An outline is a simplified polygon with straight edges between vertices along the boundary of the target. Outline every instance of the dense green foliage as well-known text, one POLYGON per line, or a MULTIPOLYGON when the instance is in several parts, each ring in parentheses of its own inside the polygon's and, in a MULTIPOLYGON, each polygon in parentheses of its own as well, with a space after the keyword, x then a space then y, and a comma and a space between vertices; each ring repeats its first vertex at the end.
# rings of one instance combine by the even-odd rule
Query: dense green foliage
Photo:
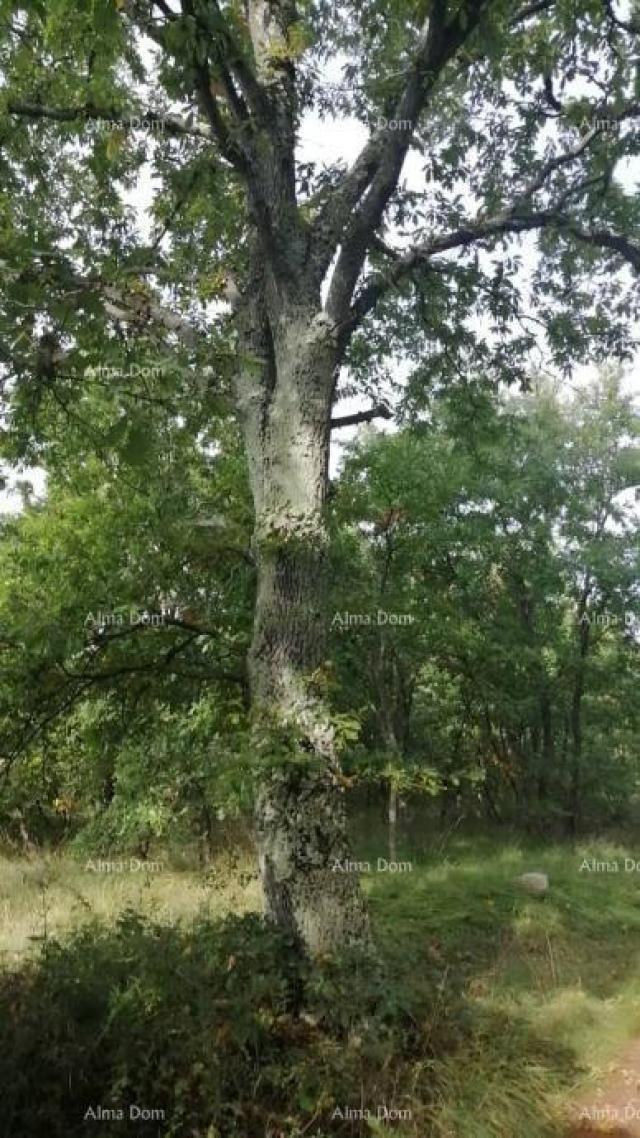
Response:
MULTIPOLYGON (((501 401, 435 398, 426 414, 393 435, 367 434, 353 447, 332 492, 331 658, 316 680, 331 698, 336 728, 354 776, 393 779, 400 788, 442 795, 443 807, 549 825, 554 820, 568 828, 621 819, 638 794, 638 534, 633 489, 638 483, 638 418, 611 373, 570 402, 541 382, 531 394, 501 401)), ((4 832, 17 838, 21 817, 30 836, 57 839, 75 835, 84 849, 147 849, 153 840, 212 842, 218 817, 250 807, 256 761, 249 739, 243 659, 249 636, 253 579, 245 482, 234 435, 211 458, 199 457, 182 434, 183 462, 172 471, 169 494, 163 462, 142 463, 126 500, 74 438, 74 480, 51 477, 47 499, 7 522, 0 554, 0 610, 3 633, 2 714, 4 755, 14 753, 0 798, 4 832), (163 525, 153 529, 162 502, 163 525)))
POLYGON ((35 463, 47 473, 47 496, 15 518, 3 519, 0 555, 0 827, 11 839, 78 837, 94 848, 147 847, 153 839, 211 837, 218 814, 250 805, 256 748, 248 741, 246 651, 250 640, 257 567, 250 547, 253 516, 233 375, 261 373, 261 355, 248 350, 235 315, 257 300, 272 337, 279 318, 267 295, 297 296, 317 258, 316 298, 333 253, 342 249, 324 313, 340 330, 336 395, 378 395, 385 383, 399 395, 403 427, 396 438, 363 440, 333 490, 333 612, 383 609, 412 617, 408 626, 333 631, 329 658, 314 680, 332 700, 336 735, 358 772, 374 771, 403 787, 463 796, 494 815, 555 816, 568 827, 617 815, 636 788, 637 637, 623 622, 637 611, 637 557, 619 493, 638 483, 634 418, 609 385, 594 405, 562 410, 545 390, 520 404, 499 402, 503 387, 530 383, 533 348, 566 373, 577 362, 632 357, 637 300, 639 198, 632 184, 638 141, 637 18, 596 0, 515 7, 503 0, 451 3, 277 4, 272 24, 235 3, 155 4, 140 0, 18 4, 0 2, 0 159, 2 455, 8 477, 35 463), (341 161, 302 160, 297 139, 309 113, 354 119, 371 131, 362 186, 341 161), (256 261, 277 286, 261 296, 256 261), (324 71, 334 58, 343 72, 336 83, 324 71), (415 183, 398 178, 409 156, 415 183), (398 356, 407 382, 394 381, 398 356), (354 277, 340 304, 341 280, 354 277))
POLYGON ((640 480, 637 413, 611 374, 595 386, 564 402, 544 383, 533 394, 497 404, 434 401, 428 418, 389 437, 375 437, 355 449, 338 488, 334 633, 337 699, 359 715, 363 727, 361 764, 370 768, 372 748, 379 755, 378 768, 394 758, 397 784, 462 795, 465 810, 482 810, 495 820, 506 813, 549 827, 555 818, 572 830, 586 817, 592 825, 619 818, 638 792, 639 579, 638 518, 633 489, 640 480), (371 625, 358 627, 360 613, 371 625), (473 413, 463 428, 460 416, 473 413))

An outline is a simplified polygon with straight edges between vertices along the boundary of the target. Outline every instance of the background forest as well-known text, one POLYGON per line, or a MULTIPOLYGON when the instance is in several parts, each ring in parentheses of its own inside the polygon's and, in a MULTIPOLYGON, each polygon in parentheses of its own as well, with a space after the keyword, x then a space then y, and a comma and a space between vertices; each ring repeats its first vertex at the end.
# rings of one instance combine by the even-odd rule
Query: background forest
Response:
MULTIPOLYGON (((634 820, 640 777, 638 746, 639 568, 637 486, 640 481, 639 416, 611 370, 569 399, 538 378, 527 395, 489 399, 480 384, 452 397, 434 397, 427 412, 386 435, 365 427, 331 486, 330 657, 315 678, 329 693, 350 782, 400 792, 400 810, 415 791, 445 816, 516 822, 529 832, 565 833, 634 820)), ((243 460, 232 426, 202 439, 185 413, 168 418, 161 382, 154 382, 133 414, 120 411, 121 393, 90 386, 67 410, 45 394, 43 411, 57 440, 45 500, 32 502, 26 486, 24 511, 4 520, 1 566, 3 780, 0 817, 6 840, 137 851, 155 842, 198 842, 211 851, 219 821, 252 809, 252 762, 244 667, 252 615, 251 511, 243 460), (96 456, 95 430, 106 440, 96 456)))

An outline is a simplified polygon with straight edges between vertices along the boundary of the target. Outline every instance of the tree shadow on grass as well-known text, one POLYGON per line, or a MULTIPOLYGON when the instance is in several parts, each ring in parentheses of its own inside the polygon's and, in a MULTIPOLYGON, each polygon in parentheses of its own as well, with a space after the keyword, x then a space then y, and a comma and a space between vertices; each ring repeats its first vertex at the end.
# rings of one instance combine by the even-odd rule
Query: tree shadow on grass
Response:
MULTIPOLYGON (((202 1138, 318 1138, 328 1135, 362 1136, 380 1133, 379 1119, 400 1137, 446 1133, 435 1129, 435 1099, 449 1094, 462 1062, 476 1061, 482 1078, 481 1054, 495 1036, 501 1039, 501 1061, 526 1063, 531 1071, 571 1064, 563 1049, 539 1043, 523 1025, 492 1014, 471 1016, 463 998, 443 1006, 439 967, 419 979, 400 969, 392 952, 384 965, 353 952, 308 966, 291 943, 254 916, 217 921, 201 920, 188 927, 162 926, 128 911, 114 926, 87 925, 63 942, 45 944, 39 958, 0 980, 0 1081, 4 1089, 0 1133, 5 1138, 93 1138, 102 1134, 202 1138)), ((500 1104, 508 1128, 511 1104, 500 1104)))

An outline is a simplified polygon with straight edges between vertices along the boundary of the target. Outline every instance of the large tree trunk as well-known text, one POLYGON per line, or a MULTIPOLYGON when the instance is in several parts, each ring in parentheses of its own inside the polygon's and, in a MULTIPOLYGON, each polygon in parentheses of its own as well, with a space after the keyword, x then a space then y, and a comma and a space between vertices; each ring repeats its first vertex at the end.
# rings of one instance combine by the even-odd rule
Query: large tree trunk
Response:
POLYGON ((329 321, 317 312, 301 310, 280 321, 278 335, 262 343, 265 368, 261 379, 245 376, 238 396, 244 423, 255 512, 254 552, 258 577, 253 640, 248 663, 257 733, 275 739, 275 754, 288 751, 287 763, 267 763, 257 795, 256 822, 261 872, 267 915, 298 939, 309 953, 328 953, 350 942, 368 943, 369 934, 367 914, 346 835, 344 793, 330 718, 316 673, 325 658, 327 545, 324 511, 327 482, 330 413, 337 350, 329 321))

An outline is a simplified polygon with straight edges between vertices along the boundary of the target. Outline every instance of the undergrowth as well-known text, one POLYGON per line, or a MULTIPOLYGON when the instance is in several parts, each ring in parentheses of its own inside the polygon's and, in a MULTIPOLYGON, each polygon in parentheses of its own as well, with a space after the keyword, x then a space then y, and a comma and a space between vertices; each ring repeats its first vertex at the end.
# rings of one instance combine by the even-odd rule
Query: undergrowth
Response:
POLYGON ((382 957, 377 963, 356 953, 340 953, 309 966, 290 943, 253 913, 237 916, 184 916, 172 922, 128 909, 106 922, 83 912, 81 925, 52 939, 0 976, 0 1082, 4 1089, 0 1134, 9 1138, 80 1138, 119 1134, 140 1138, 316 1138, 392 1134, 405 1138, 555 1138, 564 1133, 564 1108, 570 1097, 640 1025, 640 892, 633 873, 604 874, 580 871, 584 855, 622 864, 629 851, 602 845, 582 848, 504 845, 460 838, 399 876, 372 872, 363 876, 382 957), (545 897, 529 897, 513 881, 525 868, 548 872, 551 886, 545 897))

